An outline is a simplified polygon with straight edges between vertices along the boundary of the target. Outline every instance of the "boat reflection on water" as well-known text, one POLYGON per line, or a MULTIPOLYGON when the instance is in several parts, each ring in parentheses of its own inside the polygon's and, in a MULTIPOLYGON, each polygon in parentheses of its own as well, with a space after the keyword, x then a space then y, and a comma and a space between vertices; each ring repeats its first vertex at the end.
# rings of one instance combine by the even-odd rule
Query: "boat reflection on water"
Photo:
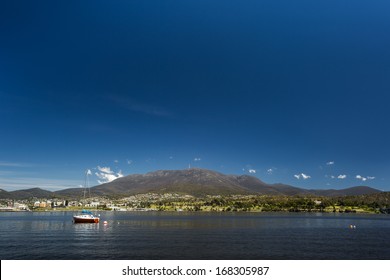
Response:
POLYGON ((89 250, 94 250, 96 245, 100 243, 96 241, 98 240, 101 233, 101 228, 100 223, 76 223, 78 224, 73 224, 72 228, 73 232, 72 242, 67 245, 78 248, 76 249, 79 250, 85 250, 85 248, 89 248, 89 250))
POLYGON ((75 223, 73 227, 74 233, 79 237, 85 237, 94 235, 99 233, 101 229, 100 228, 100 223, 75 223))

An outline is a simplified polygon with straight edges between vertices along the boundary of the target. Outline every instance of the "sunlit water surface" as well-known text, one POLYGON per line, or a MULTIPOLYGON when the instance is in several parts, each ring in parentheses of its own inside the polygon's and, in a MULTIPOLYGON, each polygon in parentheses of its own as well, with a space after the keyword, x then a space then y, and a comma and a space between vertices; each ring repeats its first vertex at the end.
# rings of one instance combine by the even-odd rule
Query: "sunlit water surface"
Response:
POLYGON ((28 212, 0 213, 0 259, 7 259, 142 259, 337 259, 390 259, 390 215, 330 214, 306 213, 195 213, 179 212, 175 213, 159 212, 101 212, 101 222, 97 224, 72 224, 73 212, 52 212, 28 212), (349 225, 355 225, 356 229, 351 229, 349 225), (107 221, 106 226, 102 221, 107 221))

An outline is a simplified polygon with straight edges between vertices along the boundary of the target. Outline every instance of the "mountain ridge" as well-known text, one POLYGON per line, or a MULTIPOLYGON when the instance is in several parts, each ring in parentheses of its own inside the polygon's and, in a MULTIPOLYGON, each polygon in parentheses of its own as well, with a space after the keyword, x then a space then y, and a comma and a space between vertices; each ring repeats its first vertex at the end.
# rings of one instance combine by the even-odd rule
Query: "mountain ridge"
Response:
MULTIPOLYGON (((331 189, 320 190, 300 188, 280 183, 272 184, 265 183, 256 177, 248 175, 226 175, 216 171, 196 168, 181 170, 159 170, 142 174, 134 174, 119 178, 111 182, 95 186, 90 188, 91 196, 105 196, 109 197, 120 196, 127 196, 145 193, 175 193, 192 195, 198 197, 209 195, 267 195, 274 196, 278 195, 289 196, 301 195, 322 196, 346 196, 379 193, 382 191, 366 186, 356 186, 339 190, 331 189)), ((51 198, 55 197, 70 198, 80 198, 82 193, 81 188, 71 188, 53 192, 37 188, 21 190, 8 192, 3 189, 0 193, 0 199, 26 199, 34 197, 39 198, 51 198)))

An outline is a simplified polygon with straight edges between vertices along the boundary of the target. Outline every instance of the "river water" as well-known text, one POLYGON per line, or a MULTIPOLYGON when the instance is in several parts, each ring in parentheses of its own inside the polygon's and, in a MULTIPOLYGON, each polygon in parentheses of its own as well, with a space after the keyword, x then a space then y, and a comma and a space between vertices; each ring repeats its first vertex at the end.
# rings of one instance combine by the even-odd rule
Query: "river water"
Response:
POLYGON ((101 222, 97 224, 72 224, 73 212, 52 211, 54 212, 24 212, 0 213, 0 259, 44 259, 48 260, 81 259, 93 260, 104 259, 124 260, 139 259, 271 259, 283 260, 326 259, 340 260, 349 259, 390 259, 390 215, 335 214, 315 213, 237 213, 145 212, 101 212, 101 222), (350 224, 357 227, 351 229, 350 224), (106 226, 103 221, 107 221, 106 226))

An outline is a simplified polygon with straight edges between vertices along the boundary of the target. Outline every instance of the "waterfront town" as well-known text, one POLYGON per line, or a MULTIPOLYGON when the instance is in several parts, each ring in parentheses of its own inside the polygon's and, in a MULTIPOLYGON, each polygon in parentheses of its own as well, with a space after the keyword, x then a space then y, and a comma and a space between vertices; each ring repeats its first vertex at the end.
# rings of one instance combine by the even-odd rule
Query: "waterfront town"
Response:
POLYGON ((383 193, 379 195, 353 196, 336 197, 290 196, 239 195, 230 195, 226 196, 216 195, 208 195, 201 198, 186 194, 170 193, 161 194, 159 193, 147 193, 118 198, 98 197, 94 197, 80 200, 59 198, 31 198, 22 200, 6 199, 0 199, 0 211, 71 211, 83 209, 88 209, 100 211, 191 211, 226 212, 276 212, 280 211, 291 212, 328 212, 351 213, 389 213, 389 193, 383 193))

